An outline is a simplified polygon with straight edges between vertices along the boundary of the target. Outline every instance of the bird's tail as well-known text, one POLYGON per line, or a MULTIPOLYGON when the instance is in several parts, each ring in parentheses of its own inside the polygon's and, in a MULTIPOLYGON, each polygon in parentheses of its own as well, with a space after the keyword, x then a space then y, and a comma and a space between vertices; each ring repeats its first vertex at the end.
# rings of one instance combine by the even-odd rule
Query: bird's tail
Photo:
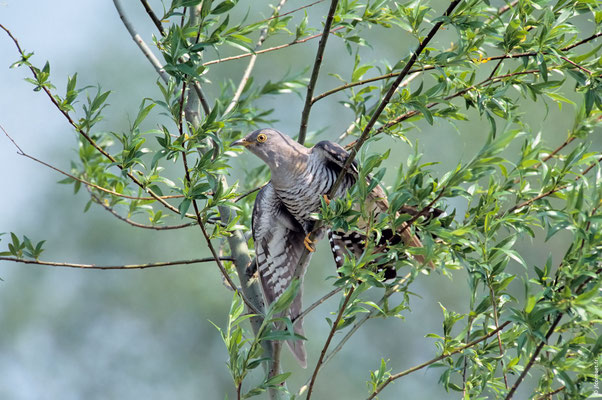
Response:
MULTIPOLYGON (((304 337, 303 318, 297 318, 301 314, 302 302, 302 289, 301 289, 292 303, 289 309, 289 316, 294 325, 294 333, 303 337, 304 337)), ((307 355, 303 338, 295 340, 287 340, 287 344, 293 354, 298 361, 302 368, 306 368, 307 364, 307 355)))
MULTIPOLYGON (((289 348, 295 357, 302 368, 307 368, 307 355, 305 347, 305 344, 303 340, 288 340, 287 344, 289 348)), ((303 323, 303 319, 295 321, 294 328, 294 332, 299 335, 304 336, 303 323)))

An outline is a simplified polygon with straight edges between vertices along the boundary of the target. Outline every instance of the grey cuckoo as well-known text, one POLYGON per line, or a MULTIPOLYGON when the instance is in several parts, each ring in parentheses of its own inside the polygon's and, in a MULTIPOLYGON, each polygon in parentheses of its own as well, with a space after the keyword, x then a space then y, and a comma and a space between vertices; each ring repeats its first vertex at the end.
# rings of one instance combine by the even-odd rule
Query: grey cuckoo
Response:
MULTIPOLYGON (((267 164, 271 172, 271 179, 259 192, 256 198, 252 215, 252 230, 255 246, 257 266, 266 302, 270 304, 279 297, 292 281, 293 275, 305 248, 314 251, 308 235, 312 232, 316 221, 310 216, 321 208, 321 197, 329 192, 349 155, 340 145, 329 141, 321 141, 312 148, 307 148, 276 129, 260 129, 233 143, 244 146, 267 164)), ((357 232, 329 232, 328 233, 337 268, 343 265, 346 251, 358 257, 363 253, 365 237, 357 232)), ((383 189, 377 185, 369 195, 369 208, 376 214, 387 211, 388 205, 383 189)), ((343 196, 355 182, 358 176, 357 163, 353 162, 338 189, 335 197, 343 196)), ((295 323, 295 332, 303 336, 302 320, 294 321, 302 311, 302 288, 288 311, 289 316, 295 323)), ((408 229, 402 229, 400 235, 388 235, 394 243, 402 241, 408 246, 421 247, 421 241, 408 229)), ((306 354, 303 342, 299 340, 287 342, 292 351, 302 366, 306 366, 306 354)), ((310 258, 306 257, 304 265, 299 266, 301 281, 310 258)), ((315 237, 320 238, 324 233, 319 231, 315 237)), ((421 257, 415 256, 418 262, 424 261, 421 257)))

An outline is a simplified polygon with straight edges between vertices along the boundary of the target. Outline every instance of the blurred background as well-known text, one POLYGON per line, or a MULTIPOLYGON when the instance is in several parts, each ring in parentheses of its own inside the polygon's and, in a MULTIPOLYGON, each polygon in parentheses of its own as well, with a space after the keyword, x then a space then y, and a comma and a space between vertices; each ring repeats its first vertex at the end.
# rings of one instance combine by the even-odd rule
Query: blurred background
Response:
MULTIPOLYGON (((219 334, 209 321, 224 327, 232 295, 225 287, 214 263, 129 271, 93 271, 0 262, 0 399, 219 399, 235 397, 226 363, 227 354, 219 334)), ((83 213, 88 199, 86 191, 73 195, 72 186, 56 184, 63 176, 19 155, 6 137, 0 136, 0 232, 14 232, 36 241, 47 240, 42 260, 103 264, 143 263, 210 256, 198 229, 155 231, 137 229, 118 220, 96 205, 83 213)), ((110 1, 41 2, 30 0, 5 0, 0 2, 0 22, 14 33, 25 50, 35 52, 32 62, 40 67, 48 60, 51 66, 51 80, 63 94, 67 76, 78 71, 78 86, 99 84, 112 92, 101 129, 117 131, 127 129, 144 97, 159 98, 155 72, 128 35, 110 1)), ((395 372, 433 358, 437 354, 433 339, 424 338, 427 333, 442 333, 440 302, 453 312, 468 311, 466 273, 457 270, 450 279, 438 273, 420 277, 413 286, 414 297, 404 319, 374 320, 363 327, 319 376, 315 393, 317 399, 359 399, 367 397, 369 371, 377 369, 383 356, 395 372)), ((28 69, 8 69, 19 57, 11 40, 4 33, 0 34, 0 123, 26 152, 64 170, 70 170, 70 160, 76 157, 75 133, 42 92, 34 92, 24 78, 30 77, 28 69)), ((426 162, 437 161, 433 174, 440 175, 472 156, 483 144, 490 126, 473 112, 470 122, 451 125, 436 120, 433 127, 421 121, 408 137, 417 142, 426 162)), ((325 319, 341 299, 337 295, 305 319, 310 369, 301 371, 287 351, 284 356, 284 367, 294 372, 288 388, 297 389, 309 376, 328 332, 325 319)), ((313 61, 317 40, 260 56, 255 71, 256 80, 280 79, 289 68, 299 68, 313 61)), ((385 390, 380 399, 444 399, 461 397, 436 385, 440 372, 433 368, 403 378, 385 390)), ((533 132, 543 131, 545 141, 552 145, 561 143, 572 123, 573 110, 559 110, 522 99, 533 132)), ((335 139, 349 124, 353 116, 337 102, 345 97, 323 99, 312 111, 309 130, 325 129, 321 138, 335 139)), ((333 265, 326 243, 322 242, 306 277, 306 305, 329 291, 333 265)), ((410 50, 411 39, 382 34, 386 31, 377 29, 366 32, 377 46, 364 49, 365 62, 388 59, 391 65, 410 50)), ((339 39, 331 37, 316 94, 339 83, 327 73, 350 73, 354 63, 339 39)), ((276 129, 296 134, 303 99, 293 94, 268 99, 262 106, 275 108, 276 129)), ((518 248, 529 265, 543 263, 551 251, 557 258, 565 249, 561 234, 549 242, 525 240, 518 248)), ((210 96, 215 94, 227 77, 237 82, 247 63, 245 59, 214 66, 208 76, 214 85, 206 90, 210 96)), ((128 1, 124 9, 148 44, 156 31, 138 1, 128 1)), ((265 0, 239 4, 241 18, 249 10, 249 23, 267 17, 272 13, 265 0)), ((414 150, 410 146, 397 144, 387 166, 390 177, 414 150)), ((239 157, 230 183, 245 176, 236 170, 260 165, 249 154, 239 157)), ((313 27, 327 12, 329 4, 325 2, 308 9, 313 27)), ((446 204, 461 216, 466 204, 460 200, 446 204)), ((384 140, 371 145, 370 151, 381 151, 392 145, 384 140)), ((265 46, 288 42, 289 36, 270 39, 265 46)), ((282 12, 310 3, 290 1, 282 12)), ((454 39, 452 31, 438 38, 442 44, 454 39)), ((5 250, 9 237, 1 236, 0 249, 5 250)), ((162 15, 162 3, 153 0, 158 14, 162 15)), ((515 290, 520 297, 523 283, 516 281, 515 290)), ((222 56, 241 53, 236 49, 222 56)))

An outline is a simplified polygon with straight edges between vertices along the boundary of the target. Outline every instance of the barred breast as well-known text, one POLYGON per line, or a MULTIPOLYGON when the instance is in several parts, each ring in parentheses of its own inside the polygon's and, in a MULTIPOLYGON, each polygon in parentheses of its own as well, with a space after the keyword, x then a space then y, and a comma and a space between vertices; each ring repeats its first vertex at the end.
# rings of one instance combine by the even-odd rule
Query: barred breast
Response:
MULTIPOLYGON (((299 172, 292 180, 291 185, 282 187, 276 187, 276 192, 289 211, 302 226, 307 227, 307 222, 311 220, 311 214, 319 211, 321 204, 321 197, 329 192, 337 178, 340 168, 333 168, 331 164, 325 163, 310 156, 310 159, 305 170, 299 172)), ((352 175, 346 174, 345 178, 337 190, 335 197, 343 196, 350 187, 354 184, 355 180, 352 175)))

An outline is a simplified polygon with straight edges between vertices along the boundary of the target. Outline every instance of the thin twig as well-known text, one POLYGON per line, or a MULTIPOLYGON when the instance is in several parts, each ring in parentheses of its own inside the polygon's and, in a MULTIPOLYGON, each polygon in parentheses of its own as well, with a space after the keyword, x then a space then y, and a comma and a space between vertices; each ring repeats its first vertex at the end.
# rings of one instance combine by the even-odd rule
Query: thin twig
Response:
MULTIPOLYGON (((312 98, 312 104, 324 98, 340 91, 345 90, 357 86, 363 85, 369 83, 387 79, 399 76, 401 72, 391 72, 383 75, 354 82, 348 83, 342 85, 329 90, 323 93, 312 98)), ((407 75, 417 76, 421 72, 435 69, 437 67, 428 65, 430 66, 425 66, 418 69, 411 70, 407 75)), ((399 86, 403 86, 401 83, 399 86)))
POLYGON ((566 57, 562 56, 560 56, 560 58, 572 65, 581 70, 585 72, 590 75, 594 74, 589 70, 574 62, 566 57))
MULTIPOLYGON (((465 399, 466 397, 466 376, 468 365, 468 358, 464 356, 463 360, 462 381, 462 394, 465 399)), ((469 315, 469 317, 465 341, 468 341, 470 339, 470 335, 474 319, 472 315, 469 315)), ((473 301, 471 301, 471 309, 472 309, 474 305, 473 301)), ((495 326, 498 327, 500 326, 495 326)))
POLYGON ((326 33, 330 31, 338 3, 338 0, 331 0, 331 5, 325 21, 322 35, 320 39, 313 66, 312 72, 308 83, 305 104, 301 116, 301 120, 298 141, 300 144, 304 144, 307 132, 307 127, 312 104, 313 93, 318 79, 320 69, 323 59, 324 52, 329 35, 326 33))
MULTIPOLYGON (((227 271, 221 262, 218 253, 215 249, 207 232, 201 217, 199 208, 196 199, 192 199, 192 204, 196 221, 201 229, 202 233, 218 267, 224 278, 233 289, 237 287, 227 271)), ((183 81, 180 102, 178 127, 180 136, 184 136, 184 105, 186 98, 186 82, 183 81)), ((191 180, 186 151, 181 151, 183 164, 185 171, 185 176, 186 184, 190 187, 191 180)), ((237 291, 251 312, 258 315, 260 312, 248 298, 242 290, 237 289, 237 291)))
POLYGON ((262 189, 265 185, 264 185, 257 187, 246 192, 240 195, 234 199, 234 202, 237 202, 254 193, 262 189))
POLYGON ((94 202, 98 204, 113 215, 118 219, 128 224, 138 228, 154 230, 160 231, 169 230, 175 230, 184 228, 196 225, 196 222, 192 222, 184 224, 177 225, 163 226, 149 225, 138 223, 128 218, 122 216, 118 213, 111 207, 104 202, 98 197, 89 190, 89 193, 94 202))
POLYGON ((312 311, 331 297, 342 290, 343 290, 343 287, 338 287, 333 290, 329 292, 326 294, 309 306, 298 315, 298 316, 292 321, 294 325, 296 322, 301 320, 312 311))
MULTIPOLYGON (((566 189, 570 185, 568 184, 555 187, 532 198, 514 206, 509 209, 506 213, 509 214, 515 211, 523 208, 530 205, 536 201, 549 196, 559 191, 566 189)), ((578 175, 576 177, 574 181, 578 181, 582 176, 586 175, 589 171, 602 162, 602 156, 597 161, 593 163, 584 170, 578 175)))
POLYGON ((140 0, 147 13, 159 31, 162 36, 166 36, 166 33, 162 25, 161 21, 156 15, 150 6, 147 0, 140 0))
MULTIPOLYGON (((252 56, 257 53, 257 55, 282 49, 294 45, 303 43, 315 38, 320 37, 324 34, 320 33, 301 39, 295 40, 292 42, 276 46, 266 49, 255 52, 244 53, 236 56, 227 57, 210 61, 204 63, 203 66, 207 66, 228 61, 236 60, 252 56)), ((332 29, 329 33, 331 34, 344 28, 342 26, 332 29)))
MULTIPOLYGON (((257 52, 260 48, 264 42, 267 37, 268 31, 268 25, 261 30, 260 35, 255 47, 254 52, 255 54, 252 55, 234 94, 228 106, 223 114, 226 115, 236 106, 249 79, 255 65, 257 57, 257 52)), ((277 17, 280 10, 283 7, 287 0, 281 0, 278 4, 274 9, 273 18, 277 17)))
POLYGON ((536 400, 551 400, 553 396, 561 392, 566 389, 566 386, 563 385, 557 389, 537 397, 536 400))
POLYGON ((327 350, 340 322, 353 293, 354 293, 355 287, 352 286, 349 290, 347 294, 336 318, 332 325, 330 332, 320 354, 320 356, 314 369, 310 383, 308 388, 306 400, 310 400, 312 392, 319 370, 321 366, 327 350))
MULTIPOLYGON (((332 360, 335 356, 343 347, 346 343, 359 329, 367 321, 375 316, 380 312, 374 309, 357 320, 350 329, 332 350, 323 360, 322 365, 325 365, 332 360)), ((393 286, 388 289, 378 303, 378 307, 382 307, 385 301, 393 294, 398 292, 401 287, 410 277, 413 274, 410 272, 402 278, 393 286)), ((310 381, 308 380, 299 390, 297 396, 301 396, 307 389, 310 381)))
POLYGON ((545 340, 540 342, 526 365, 506 396, 504 400, 511 400, 518 387, 522 382, 529 371, 533 365, 547 341, 554 331, 556 327, 560 321, 564 313, 559 313, 552 323, 545 336, 545 340))
MULTIPOLYGON (((564 141, 564 142, 545 157, 543 158, 543 162, 547 162, 548 161, 552 158, 560 151, 563 149, 578 137, 572 135, 564 141)), ((541 162, 539 162, 533 167, 537 168, 540 164, 541 166, 541 162)))
POLYGON ((314 2, 309 4, 292 10, 278 15, 274 15, 260 22, 267 22, 273 19, 282 17, 299 11, 313 6, 322 2, 326 0, 318 0, 314 2))
POLYGON ((580 41, 561 49, 563 51, 567 51, 584 44, 601 36, 602 36, 602 32, 598 32, 580 41))
POLYGON ((431 210, 436 203, 436 202, 440 200, 446 191, 447 186, 443 186, 437 195, 429 204, 422 208, 419 212, 414 215, 408 220, 404 222, 399 232, 400 234, 406 230, 416 222, 419 218, 428 214, 429 210, 431 210))
POLYGON ((488 77, 488 79, 491 79, 495 74, 499 68, 503 61, 503 59, 500 59, 491 72, 488 77))
POLYGON ((133 26, 131 22, 127 17, 124 12, 120 0, 113 0, 114 5, 124 25, 135 42, 151 64, 163 80, 163 81, 168 82, 169 80, 169 76, 163 67, 161 63, 141 37, 136 31, 133 26))
POLYGON ((495 335, 512 322, 510 321, 506 321, 497 328, 487 334, 452 351, 441 355, 426 362, 396 374, 392 375, 388 378, 369 396, 367 400, 371 400, 393 381, 433 364, 441 360, 463 351, 474 346, 483 341, 495 335))
POLYGON ((210 115, 211 109, 209 105, 205 95, 201 88, 199 83, 195 79, 192 83, 192 86, 195 92, 198 97, 202 107, 206 115, 210 115))
MULTIPOLYGON (((361 115, 355 119, 342 134, 338 137, 337 142, 339 144, 350 134, 360 121, 363 115, 361 115)), ((409 73, 407 78, 399 85, 399 89, 408 85, 414 80, 420 76, 420 70, 417 70, 409 73)))
POLYGON ((501 7, 498 11, 498 15, 491 18, 491 20, 495 19, 498 16, 503 14, 518 4, 519 0, 515 0, 509 4, 506 5, 501 7))
MULTIPOLYGON (((141 264, 117 265, 104 266, 92 264, 79 264, 75 263, 53 262, 18 258, 1 256, 0 261, 9 261, 19 263, 32 264, 46 266, 66 267, 70 268, 89 269, 114 270, 135 269, 140 269, 161 267, 168 266, 185 265, 199 263, 214 262, 214 257, 186 260, 164 262, 141 264)), ((222 257, 221 260, 226 261, 233 261, 233 259, 229 257, 222 257)))
MULTIPOLYGON (((501 337, 501 333, 498 329, 497 338, 499 350, 500 358, 500 363, 504 380, 505 388, 509 389, 508 382, 506 371, 504 371, 504 363, 503 358, 504 354, 501 337)), ((490 295, 492 304, 492 308, 494 319, 494 321, 496 328, 499 328, 498 312, 495 294, 493 287, 489 281, 488 284, 490 291, 490 295)))

